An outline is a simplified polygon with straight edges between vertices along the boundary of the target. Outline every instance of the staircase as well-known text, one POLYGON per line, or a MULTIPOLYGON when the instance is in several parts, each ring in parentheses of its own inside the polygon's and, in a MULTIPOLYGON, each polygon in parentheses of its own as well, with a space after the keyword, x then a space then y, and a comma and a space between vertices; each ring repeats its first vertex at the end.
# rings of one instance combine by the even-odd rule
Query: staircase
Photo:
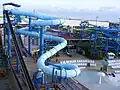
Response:
POLYGON ((66 78, 68 79, 63 79, 62 83, 61 83, 66 89, 67 90, 90 90, 88 88, 79 83, 73 79, 71 78, 66 78))
POLYGON ((64 80, 62 83, 63 86, 68 90, 73 90, 75 89, 71 88, 71 86, 64 80))
POLYGON ((57 85, 60 89, 61 90, 69 90, 62 85, 63 84, 57 84, 57 85))

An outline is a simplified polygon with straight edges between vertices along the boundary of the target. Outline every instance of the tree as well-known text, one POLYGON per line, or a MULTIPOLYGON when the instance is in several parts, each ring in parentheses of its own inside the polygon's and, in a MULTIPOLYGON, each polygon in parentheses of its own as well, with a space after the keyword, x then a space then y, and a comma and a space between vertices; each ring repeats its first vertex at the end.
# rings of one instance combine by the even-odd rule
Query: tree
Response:
POLYGON ((71 26, 69 24, 67 27, 68 32, 71 32, 71 26))

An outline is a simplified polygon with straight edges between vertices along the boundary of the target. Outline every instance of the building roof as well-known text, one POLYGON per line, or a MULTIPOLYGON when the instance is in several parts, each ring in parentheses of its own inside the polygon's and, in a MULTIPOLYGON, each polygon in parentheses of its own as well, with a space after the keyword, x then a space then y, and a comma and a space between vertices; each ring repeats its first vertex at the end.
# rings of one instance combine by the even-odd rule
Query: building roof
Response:
POLYGON ((51 30, 47 30, 45 33, 49 35, 59 36, 65 38, 66 40, 71 39, 75 39, 72 34, 71 36, 70 34, 71 34, 73 33, 62 32, 58 30, 53 29, 51 30))
POLYGON ((65 25, 68 26, 66 25, 73 26, 80 26, 81 21, 79 20, 65 20, 65 22, 61 25, 65 25))
POLYGON ((60 37, 62 37, 67 40, 74 39, 76 39, 68 34, 61 34, 60 37))
MULTIPOLYGON (((80 26, 80 24, 82 20, 78 19, 72 19, 68 20, 65 20, 64 24, 61 24, 66 26, 68 25, 71 26, 80 26)), ((105 27, 109 27, 109 22, 107 21, 97 21, 97 26, 105 27)), ((96 25, 96 21, 94 20, 87 20, 90 25, 95 26, 96 25)))

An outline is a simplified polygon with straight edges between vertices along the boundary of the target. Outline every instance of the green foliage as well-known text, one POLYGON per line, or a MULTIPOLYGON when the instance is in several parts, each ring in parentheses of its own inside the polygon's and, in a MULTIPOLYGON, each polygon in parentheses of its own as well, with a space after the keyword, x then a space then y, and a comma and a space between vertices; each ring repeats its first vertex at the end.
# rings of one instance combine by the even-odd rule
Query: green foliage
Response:
POLYGON ((102 60, 103 58, 103 56, 98 55, 97 58, 97 60, 102 60))
POLYGON ((19 29, 23 27, 19 25, 18 25, 16 26, 18 30, 19 29))
POLYGON ((94 52, 91 47, 93 44, 89 44, 88 42, 87 46, 83 45, 85 46, 82 46, 82 48, 85 52, 85 55, 90 58, 93 59, 99 60, 103 59, 103 51, 99 49, 97 51, 97 55, 93 56, 93 52, 94 52))
POLYGON ((79 38, 80 34, 76 32, 74 34, 74 38, 79 38))
POLYGON ((3 18, 3 16, 0 16, 0 18, 3 18))

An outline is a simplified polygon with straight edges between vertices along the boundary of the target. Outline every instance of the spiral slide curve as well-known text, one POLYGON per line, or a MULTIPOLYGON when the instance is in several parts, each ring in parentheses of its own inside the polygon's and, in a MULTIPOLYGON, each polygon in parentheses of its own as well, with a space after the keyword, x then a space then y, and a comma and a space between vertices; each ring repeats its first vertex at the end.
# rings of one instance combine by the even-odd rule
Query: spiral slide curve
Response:
MULTIPOLYGON (((54 69, 54 75, 56 71, 57 72, 57 76, 66 77, 74 77, 80 74, 80 69, 77 65, 69 64, 58 64, 50 65, 46 66, 45 63, 46 60, 52 56, 65 47, 66 47, 67 43, 67 41, 63 38, 49 35, 45 35, 44 33, 44 39, 51 40, 59 42, 59 44, 53 47, 51 50, 47 51, 38 58, 37 63, 37 67, 38 69, 42 69, 45 73, 52 75, 53 71, 53 67, 54 69), (61 71, 59 68, 55 67, 57 66, 61 67, 61 71)), ((31 22, 31 27, 41 26, 52 25, 56 25, 64 23, 64 20, 60 19, 61 18, 56 18, 48 16, 46 16, 30 12, 26 12, 17 10, 9 10, 9 14, 15 15, 19 15, 26 16, 35 17, 42 20, 43 21, 37 21, 31 22)), ((34 29, 30 31, 29 32, 29 28, 27 27, 20 29, 16 31, 16 33, 29 36, 33 37, 37 37, 39 38, 40 33, 36 32, 35 31, 34 29)))

